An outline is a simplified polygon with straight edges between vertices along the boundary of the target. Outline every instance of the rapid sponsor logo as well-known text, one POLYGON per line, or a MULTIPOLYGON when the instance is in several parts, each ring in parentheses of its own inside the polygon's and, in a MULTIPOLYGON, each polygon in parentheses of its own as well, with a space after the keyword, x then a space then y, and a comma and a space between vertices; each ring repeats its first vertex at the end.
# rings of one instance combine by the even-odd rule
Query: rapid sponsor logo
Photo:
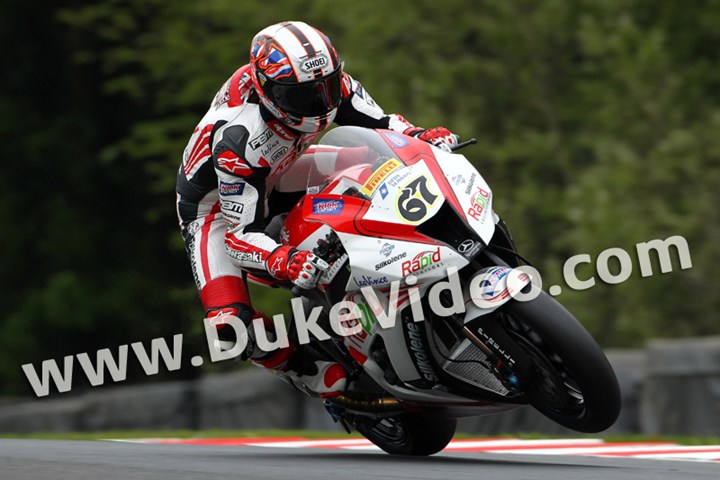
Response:
POLYGON ((225 196, 238 195, 242 195, 246 184, 244 182, 238 183, 228 183, 221 181, 219 187, 219 194, 225 196))
POLYGON ((263 145, 268 141, 269 141, 273 134, 270 128, 266 128, 262 133, 250 140, 249 144, 251 149, 255 150, 263 145))
POLYGON ((478 187, 478 190, 473 194, 471 206, 467 209, 467 214, 474 219, 480 221, 488 205, 490 197, 490 193, 486 191, 480 187, 478 187))
POLYGON ((344 205, 344 200, 335 200, 313 199, 312 212, 313 214, 330 215, 339 215, 343 209, 344 205))
POLYGON ((401 135, 397 133, 391 132, 381 132, 395 148, 401 148, 405 147, 409 144, 407 140, 401 135))
POLYGON ((439 383, 439 379, 432 364, 430 357, 426 351, 423 339, 423 333, 419 325, 409 321, 406 325, 407 338, 414 363, 417 369, 425 380, 435 383, 439 383))
POLYGON ((375 265, 375 270, 377 271, 398 261, 407 257, 407 252, 402 252, 404 253, 399 254, 381 262, 375 265))
POLYGON ((393 171, 402 165, 397 159, 390 159, 384 163, 371 175, 362 188, 362 192, 368 196, 371 196, 384 179, 393 171))
POLYGON ((360 288, 367 286, 373 286, 384 285, 390 282, 386 276, 380 277, 374 278, 376 277, 370 277, 363 275, 358 279, 354 277, 353 280, 356 285, 360 288))
POLYGON ((412 260, 409 260, 402 263, 402 276, 406 276, 413 273, 423 270, 441 261, 441 257, 440 246, 434 251, 426 251, 418 253, 412 260))

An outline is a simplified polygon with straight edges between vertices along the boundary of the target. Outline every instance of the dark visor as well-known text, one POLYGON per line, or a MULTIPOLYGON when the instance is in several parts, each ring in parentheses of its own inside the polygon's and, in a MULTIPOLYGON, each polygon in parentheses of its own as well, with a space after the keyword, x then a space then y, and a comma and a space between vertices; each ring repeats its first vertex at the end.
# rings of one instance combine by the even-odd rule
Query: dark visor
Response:
POLYGON ((342 69, 340 65, 333 73, 320 79, 297 83, 286 83, 276 82, 268 79, 262 89, 269 99, 282 110, 290 114, 302 117, 312 117, 325 115, 340 104, 342 93, 341 87, 342 75, 342 69))

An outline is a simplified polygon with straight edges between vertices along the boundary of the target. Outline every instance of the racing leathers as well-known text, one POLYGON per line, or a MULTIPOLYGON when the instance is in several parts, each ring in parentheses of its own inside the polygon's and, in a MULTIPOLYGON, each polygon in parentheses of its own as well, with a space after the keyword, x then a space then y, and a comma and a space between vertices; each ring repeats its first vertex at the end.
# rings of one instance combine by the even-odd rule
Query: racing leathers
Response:
MULTIPOLYGON (((299 175, 287 181, 283 177, 302 155, 312 155, 316 147, 311 145, 324 132, 304 133, 291 129, 277 119, 261 104, 253 86, 249 64, 236 71, 216 95, 209 110, 197 126, 184 151, 182 164, 177 177, 177 211, 183 237, 201 299, 209 319, 217 318, 221 327, 223 314, 238 316, 248 327, 254 316, 244 279, 244 271, 262 271, 282 280, 294 251, 265 234, 266 223, 272 216, 286 212, 299 197, 289 192, 303 190, 305 177, 297 182, 299 175)), ((420 136, 426 131, 407 122, 402 116, 394 114, 386 115, 359 83, 343 72, 342 100, 334 121, 338 124, 388 129, 420 136)), ((283 369, 294 346, 273 352, 253 352, 251 358, 257 363, 268 368, 283 369)))

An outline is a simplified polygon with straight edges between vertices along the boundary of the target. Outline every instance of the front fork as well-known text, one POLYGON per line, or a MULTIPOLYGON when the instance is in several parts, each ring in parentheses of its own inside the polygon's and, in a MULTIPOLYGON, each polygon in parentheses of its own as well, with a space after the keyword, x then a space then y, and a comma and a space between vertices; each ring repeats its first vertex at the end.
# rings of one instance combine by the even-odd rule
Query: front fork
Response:
POLYGON ((501 310, 502 306, 513 299, 514 292, 525 288, 530 282, 529 276, 521 280, 520 285, 511 285, 509 279, 513 271, 505 261, 486 248, 474 261, 486 266, 481 268, 465 280, 464 298, 471 300, 466 303, 466 310, 461 333, 479 349, 483 352, 490 364, 490 370, 506 389, 514 394, 522 391, 524 384, 523 380, 528 378, 532 371, 530 360, 525 353, 510 337, 500 323, 503 319, 501 310))

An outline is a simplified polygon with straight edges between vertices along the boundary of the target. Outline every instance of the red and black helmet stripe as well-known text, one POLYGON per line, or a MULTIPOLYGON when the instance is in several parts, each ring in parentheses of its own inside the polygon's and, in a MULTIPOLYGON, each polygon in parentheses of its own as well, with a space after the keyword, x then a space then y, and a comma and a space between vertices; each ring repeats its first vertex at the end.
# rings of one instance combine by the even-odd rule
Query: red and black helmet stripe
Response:
POLYGON ((332 65, 333 72, 340 62, 336 52, 328 37, 323 33, 316 29, 315 30, 320 37, 324 43, 331 61, 332 65))
MULTIPOLYGON (((302 46, 305 50, 308 57, 312 57, 316 56, 320 52, 317 52, 312 44, 305 34, 292 22, 286 22, 282 24, 298 39, 302 46)), ((315 79, 322 77, 322 69, 318 68, 313 71, 313 75, 315 79)))
POLYGON ((282 23, 300 42, 309 57, 314 56, 317 54, 312 44, 307 37, 294 23, 290 22, 282 23))

